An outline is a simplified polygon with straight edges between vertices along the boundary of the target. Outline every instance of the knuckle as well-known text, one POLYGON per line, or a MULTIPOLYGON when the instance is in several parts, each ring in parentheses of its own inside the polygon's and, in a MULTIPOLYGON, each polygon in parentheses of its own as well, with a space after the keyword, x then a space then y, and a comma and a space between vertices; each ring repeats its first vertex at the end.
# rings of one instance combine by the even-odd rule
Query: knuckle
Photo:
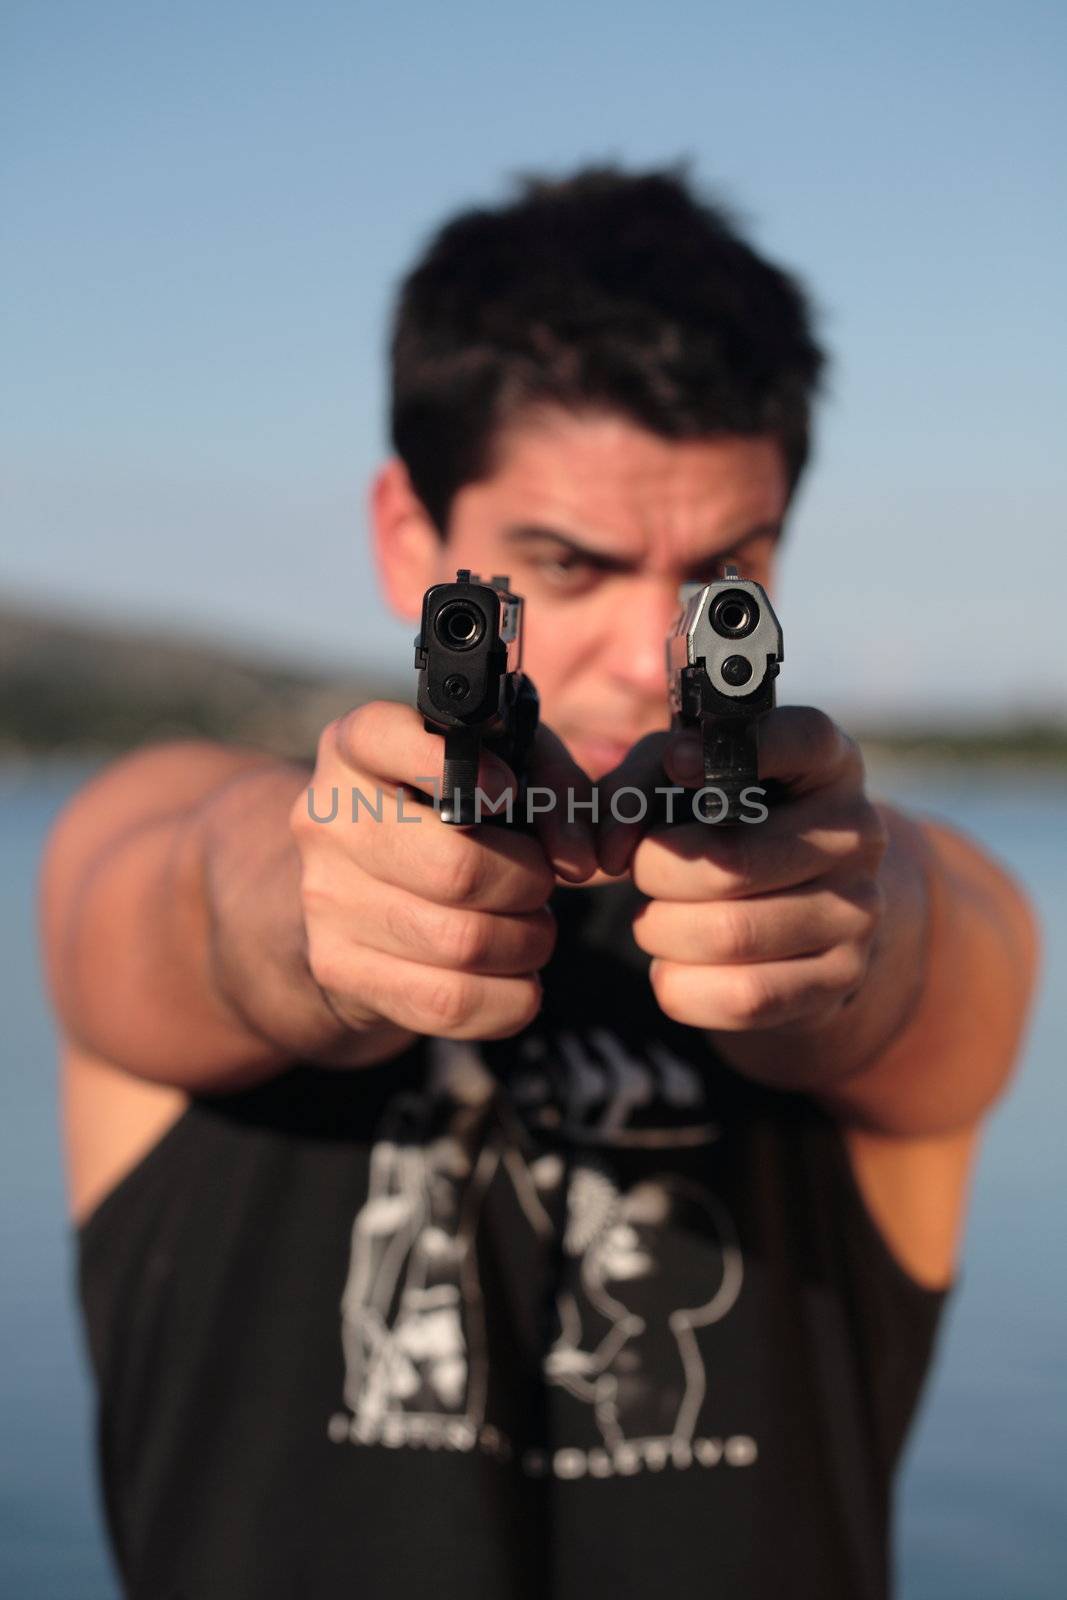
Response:
POLYGON ((513 1029, 516 1033, 534 1021, 538 1014, 542 1001, 542 989, 539 981, 534 978, 517 980, 515 1005, 512 1018, 513 1029))
POLYGON ((821 964, 822 969, 819 979, 812 984, 813 996, 828 1001, 841 1001, 857 988, 864 978, 868 963, 866 950, 857 942, 850 942, 838 946, 828 953, 821 964))
POLYGON ((864 942, 851 941, 841 947, 835 964, 837 983, 844 992, 850 992, 862 982, 867 972, 869 961, 869 952, 864 942))
POLYGON ((889 844, 889 830, 886 822, 878 808, 864 794, 859 794, 846 805, 843 815, 844 823, 851 831, 856 849, 863 860, 873 865, 879 864, 889 844))
POLYGON ((862 749, 858 741, 844 730, 839 728, 837 732, 842 748, 842 764, 844 768, 855 776, 858 784, 862 787, 866 776, 866 765, 862 749))
POLYGON ((849 738, 836 722, 826 714, 820 712, 814 732, 817 745, 822 761, 828 766, 834 765, 840 767, 846 764, 849 754, 849 738))
POLYGON ((651 970, 652 987, 658 1004, 665 1016, 686 1026, 693 1024, 694 1020, 693 1010, 694 994, 691 975, 684 965, 657 957, 651 970))
POLYGON ((868 804, 862 831, 862 838, 871 859, 878 863, 884 857, 889 845, 889 830, 885 820, 877 808, 868 804))
POLYGON ((556 876, 554 868, 549 860, 543 855, 534 863, 534 886, 539 899, 539 906, 543 906, 556 887, 556 876))
POLYGON ((635 888, 644 895, 653 897, 659 885, 659 868, 662 861, 662 847, 656 840, 645 840, 635 851, 630 862, 631 879, 635 888))
POLYGON ((718 959, 726 963, 749 961, 758 953, 758 937, 756 921, 750 907, 742 900, 723 903, 719 908, 717 937, 718 959))
POLYGON ((658 957, 650 969, 650 982, 660 1009, 673 1020, 683 1020, 679 1017, 680 1001, 675 964, 658 957))
POLYGON ((860 936, 869 938, 875 932, 883 917, 885 905, 885 891, 874 877, 863 877, 854 887, 851 897, 859 915, 859 926, 860 936))
POLYGON ((484 965, 490 956, 493 944, 493 928, 490 918, 478 912, 458 912, 449 917, 447 929, 448 948, 452 964, 463 969, 475 969, 484 965))
POLYGON ((299 845, 310 830, 313 824, 309 794, 313 792, 313 783, 307 788, 302 788, 294 800, 288 815, 288 826, 291 834, 299 845))
POLYGON ((492 930, 487 918, 480 913, 457 911, 440 907, 411 895, 395 895, 390 897, 385 910, 386 927, 393 940, 405 950, 422 955, 430 953, 451 968, 460 970, 478 968, 488 957, 492 942, 492 930))
POLYGON ((337 772, 332 772, 320 761, 308 780, 295 797, 288 813, 288 829, 300 848, 324 835, 327 827, 341 815, 341 797, 339 785, 334 780, 337 772))
POLYGON ((317 755, 320 761, 325 757, 331 756, 336 748, 339 723, 340 719, 336 718, 326 723, 321 729, 316 742, 317 755))
POLYGON ((780 1007, 780 997, 770 981, 756 968, 736 973, 732 986, 731 1012, 736 1026, 743 1028, 752 1028, 769 1025, 774 1019, 780 1007))
POLYGON ((452 973, 426 983, 419 1000, 419 1008, 430 1025, 430 1031, 445 1035, 462 1030, 472 1019, 477 1005, 477 986, 462 975, 452 973))
POLYGON ((343 759, 343 753, 347 744, 347 725, 356 712, 336 718, 330 722, 322 729, 317 744, 317 769, 328 768, 343 759))
POLYGON ((331 742, 328 747, 335 759, 352 768, 364 767, 379 744, 384 731, 383 718, 389 708, 386 702, 370 701, 353 708, 335 720, 325 732, 324 736, 333 730, 331 742))
POLYGON ((305 917, 321 917, 336 901, 336 886, 334 875, 321 871, 315 858, 309 858, 304 864, 300 875, 299 894, 305 917))
POLYGON ((336 941, 317 938, 309 934, 306 950, 307 965, 313 979, 320 988, 332 992, 341 992, 345 987, 349 972, 349 962, 342 959, 342 952, 336 941))
POLYGON ((631 923, 632 935, 637 946, 646 953, 652 955, 656 955, 656 929, 655 902, 649 899, 634 916, 631 923))
POLYGON ((469 905, 476 898, 481 885, 482 875, 480 854, 476 848, 464 848, 466 842, 449 838, 446 843, 452 847, 443 852, 436 870, 437 890, 442 900, 448 905, 457 906, 469 905))

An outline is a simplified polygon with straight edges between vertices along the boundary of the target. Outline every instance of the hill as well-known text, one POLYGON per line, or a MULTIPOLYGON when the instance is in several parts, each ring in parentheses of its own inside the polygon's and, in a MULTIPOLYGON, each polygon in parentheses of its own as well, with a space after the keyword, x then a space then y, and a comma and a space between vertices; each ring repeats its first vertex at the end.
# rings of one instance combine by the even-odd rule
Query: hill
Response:
MULTIPOLYGON (((57 750, 118 751, 152 740, 190 735, 248 743, 291 757, 311 756, 322 726, 349 708, 372 698, 411 700, 415 676, 336 675, 191 638, 122 629, 33 610, 0 601, 0 748, 34 754, 57 750)), ((862 727, 859 736, 870 758, 925 762, 1004 763, 1049 766, 1067 766, 1067 722, 1023 714, 1010 723, 911 727, 905 723, 862 727)))
POLYGON ((366 676, 336 677, 197 640, 112 628, 0 604, 0 747, 30 752, 70 749, 116 751, 161 738, 199 736, 251 743, 291 757, 313 753, 318 733, 330 719, 359 702, 378 697, 400 698, 410 695, 411 685, 366 676))

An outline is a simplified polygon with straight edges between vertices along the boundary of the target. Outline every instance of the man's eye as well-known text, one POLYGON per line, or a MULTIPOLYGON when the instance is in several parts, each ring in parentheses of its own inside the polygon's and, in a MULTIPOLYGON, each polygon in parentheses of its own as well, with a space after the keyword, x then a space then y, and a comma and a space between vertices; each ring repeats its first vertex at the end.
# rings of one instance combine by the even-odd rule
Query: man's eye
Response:
POLYGON ((596 573, 593 564, 580 558, 565 556, 544 558, 537 563, 538 572, 548 585, 562 591, 573 591, 587 586, 594 580, 596 573))

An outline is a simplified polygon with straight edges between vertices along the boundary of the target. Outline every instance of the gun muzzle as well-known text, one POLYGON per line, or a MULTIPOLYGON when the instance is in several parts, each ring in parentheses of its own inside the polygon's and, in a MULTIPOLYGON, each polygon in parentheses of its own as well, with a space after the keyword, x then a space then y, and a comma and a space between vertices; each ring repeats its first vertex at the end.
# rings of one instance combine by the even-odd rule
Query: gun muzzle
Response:
POLYGON ((739 579, 735 568, 727 566, 724 578, 707 585, 686 585, 679 594, 682 610, 667 640, 668 693, 673 725, 699 729, 702 743, 705 788, 718 792, 720 814, 712 819, 729 824, 743 820, 745 790, 758 787, 758 721, 775 703, 774 685, 784 656, 782 629, 764 589, 756 581, 739 579))
POLYGON ((427 730, 443 735, 445 745, 439 813, 444 822, 467 827, 482 819, 477 784, 480 753, 484 747, 504 759, 523 786, 529 749, 537 726, 539 708, 536 690, 521 670, 522 598, 511 592, 507 577, 494 577, 486 584, 462 568, 453 582, 431 586, 424 595, 421 628, 415 642, 415 664, 418 674, 417 705, 427 730))

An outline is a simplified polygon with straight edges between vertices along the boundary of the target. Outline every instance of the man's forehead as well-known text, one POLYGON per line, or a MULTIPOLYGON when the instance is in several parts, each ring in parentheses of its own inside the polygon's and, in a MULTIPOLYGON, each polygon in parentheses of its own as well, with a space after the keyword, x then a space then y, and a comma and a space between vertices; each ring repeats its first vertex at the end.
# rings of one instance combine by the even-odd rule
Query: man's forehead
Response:
POLYGON ((751 532, 778 527, 789 499, 784 454, 774 438, 730 435, 690 440, 666 440, 624 419, 599 414, 579 417, 554 412, 516 426, 500 438, 494 474, 482 486, 487 501, 509 523, 572 535, 592 549, 622 557, 688 556, 727 546, 751 532))

